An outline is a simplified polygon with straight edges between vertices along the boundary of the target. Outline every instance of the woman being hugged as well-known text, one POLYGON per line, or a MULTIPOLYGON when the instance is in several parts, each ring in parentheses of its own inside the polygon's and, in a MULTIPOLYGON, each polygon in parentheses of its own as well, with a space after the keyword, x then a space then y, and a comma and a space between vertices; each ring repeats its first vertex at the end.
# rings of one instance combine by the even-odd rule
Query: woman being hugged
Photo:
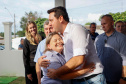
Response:
POLYGON ((35 53, 36 55, 36 50, 38 45, 41 40, 41 36, 37 33, 37 27, 35 23, 36 22, 30 21, 29 21, 26 26, 26 30, 25 34, 26 38, 24 41, 23 50, 23 57, 25 69, 25 74, 26 84, 38 84, 38 83, 35 67, 35 62, 33 61, 34 59, 35 53))
POLYGON ((78 69, 74 70, 71 72, 64 75, 61 75, 63 76, 58 78, 60 79, 52 79, 48 77, 48 69, 53 69, 51 70, 57 69, 62 66, 66 63, 65 57, 62 52, 63 52, 63 47, 64 43, 62 38, 58 33, 54 32, 52 33, 50 33, 46 38, 46 44, 44 54, 44 55, 47 57, 43 59, 47 59, 50 60, 50 63, 48 67, 46 68, 42 67, 43 75, 43 77, 41 81, 41 84, 43 83, 46 84, 71 84, 70 78, 71 79, 72 79, 81 75, 92 72, 94 69, 94 65, 93 63, 86 66, 84 67, 86 68, 82 67, 82 69, 78 69))

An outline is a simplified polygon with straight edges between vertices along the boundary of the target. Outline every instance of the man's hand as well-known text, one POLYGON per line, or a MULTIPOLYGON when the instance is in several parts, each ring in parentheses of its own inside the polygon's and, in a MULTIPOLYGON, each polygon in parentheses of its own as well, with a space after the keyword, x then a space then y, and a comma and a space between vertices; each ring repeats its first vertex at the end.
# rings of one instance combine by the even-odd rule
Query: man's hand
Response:
POLYGON ((56 75, 55 71, 57 70, 53 69, 48 69, 47 77, 48 76, 50 78, 54 79, 58 78, 56 75))
POLYGON ((30 79, 32 82, 32 74, 29 74, 27 75, 28 79, 30 79))
POLYGON ((50 63, 49 64, 49 60, 45 59, 42 59, 47 57, 45 56, 41 56, 38 60, 39 67, 40 66, 46 68, 48 67, 50 63))
POLYGON ((95 68, 95 64, 94 63, 91 63, 87 65, 86 63, 83 67, 83 69, 84 69, 86 73, 92 73, 93 72, 95 68))
POLYGON ((126 80, 125 82, 123 79, 120 79, 119 82, 119 84, 126 84, 126 80))

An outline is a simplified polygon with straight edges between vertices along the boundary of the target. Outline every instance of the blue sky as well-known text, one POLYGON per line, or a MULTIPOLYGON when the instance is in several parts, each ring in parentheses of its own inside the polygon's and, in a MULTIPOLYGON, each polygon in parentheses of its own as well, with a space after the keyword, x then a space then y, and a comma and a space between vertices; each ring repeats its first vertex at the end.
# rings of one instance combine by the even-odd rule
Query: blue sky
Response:
MULTIPOLYGON (((99 26, 100 24, 100 22, 98 20, 100 15, 109 13, 110 12, 114 13, 119 12, 126 11, 126 0, 66 0, 66 6, 71 22, 80 24, 84 25, 87 22, 96 22, 99 26)), ((20 25, 20 20, 23 15, 24 17, 25 12, 29 12, 30 11, 34 12, 37 11, 42 17, 47 18, 48 18, 47 10, 54 7, 54 0, 0 0, 0 32, 4 32, 4 30, 2 22, 6 22, 10 21, 13 22, 13 16, 15 13, 16 19, 15 17, 16 23, 16 31, 17 31, 21 30, 20 25), (4 8, 6 7, 7 9, 4 8)), ((12 32, 13 30, 13 25, 12 27, 12 32)))

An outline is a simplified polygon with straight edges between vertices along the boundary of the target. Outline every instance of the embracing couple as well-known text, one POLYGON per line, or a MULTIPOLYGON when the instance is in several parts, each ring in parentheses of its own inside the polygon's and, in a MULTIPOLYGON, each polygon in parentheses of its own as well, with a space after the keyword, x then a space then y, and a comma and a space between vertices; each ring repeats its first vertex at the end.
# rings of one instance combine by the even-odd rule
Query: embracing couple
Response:
MULTIPOLYGON (((80 25, 71 23, 69 22, 69 18, 67 12, 65 8, 60 6, 58 7, 53 8, 49 10, 48 9, 49 19, 49 25, 53 27, 53 30, 56 32, 51 33, 46 37, 45 50, 43 53, 43 57, 42 55, 37 61, 38 65, 42 67, 43 75, 44 75, 41 81, 41 84, 106 84, 106 81, 104 75, 102 74, 103 70, 103 67, 96 53, 96 51, 93 43, 89 33, 87 30, 87 29, 80 25)), ((38 47, 40 47, 39 44, 38 47)))

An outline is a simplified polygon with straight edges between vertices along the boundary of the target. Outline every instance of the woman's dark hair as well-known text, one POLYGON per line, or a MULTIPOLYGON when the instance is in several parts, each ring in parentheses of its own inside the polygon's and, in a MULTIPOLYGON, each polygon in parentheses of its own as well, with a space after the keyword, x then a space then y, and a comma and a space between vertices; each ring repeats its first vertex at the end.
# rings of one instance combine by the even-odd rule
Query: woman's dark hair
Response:
POLYGON ((115 24, 115 28, 117 24, 118 23, 123 23, 124 25, 124 22, 122 21, 117 21, 115 24))

